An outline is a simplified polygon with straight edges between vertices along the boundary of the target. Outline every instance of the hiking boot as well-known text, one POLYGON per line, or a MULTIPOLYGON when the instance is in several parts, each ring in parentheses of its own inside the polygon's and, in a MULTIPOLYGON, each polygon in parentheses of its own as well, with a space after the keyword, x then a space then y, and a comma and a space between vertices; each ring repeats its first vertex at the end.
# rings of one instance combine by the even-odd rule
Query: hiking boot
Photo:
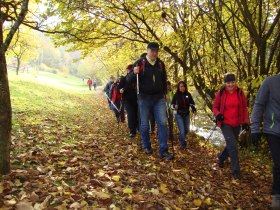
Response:
POLYGON ((181 145, 179 149, 181 150, 185 150, 186 149, 186 145, 181 145))
POLYGON ((175 158, 174 157, 173 154, 168 153, 170 152, 163 152, 165 153, 160 153, 159 158, 162 159, 163 159, 163 158, 167 160, 171 160, 175 158))
POLYGON ((239 172, 235 172, 234 174, 233 172, 233 177, 236 181, 237 179, 240 180, 241 178, 240 173, 239 172))
POLYGON ((224 162, 220 160, 218 160, 218 165, 220 168, 224 168, 224 162))
POLYGON ((151 155, 152 153, 152 148, 145 148, 144 151, 147 155, 151 155))
POLYGON ((129 136, 131 138, 133 138, 137 135, 134 133, 130 133, 129 136))
POLYGON ((276 194, 271 196, 272 198, 272 202, 271 206, 273 210, 280 210, 280 194, 276 194))

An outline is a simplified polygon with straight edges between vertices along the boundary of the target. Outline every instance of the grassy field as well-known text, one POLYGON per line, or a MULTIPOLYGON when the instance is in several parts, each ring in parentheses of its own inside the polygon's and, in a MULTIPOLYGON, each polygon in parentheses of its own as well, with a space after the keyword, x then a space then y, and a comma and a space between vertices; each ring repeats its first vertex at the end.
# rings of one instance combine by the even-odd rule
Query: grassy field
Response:
MULTIPOLYGON (((66 78, 62 76, 54 74, 41 72, 37 77, 29 74, 24 74, 17 76, 13 72, 9 72, 10 87, 13 116, 13 138, 29 138, 31 139, 36 138, 31 134, 27 134, 30 127, 35 128, 36 133, 41 131, 44 133, 46 128, 47 133, 43 135, 45 141, 52 141, 57 138, 51 131, 55 126, 48 127, 49 122, 56 122, 58 126, 61 126, 74 128, 79 126, 74 122, 82 116, 88 115, 93 111, 89 105, 93 99, 93 95, 96 95, 96 92, 88 90, 87 86, 83 85, 81 79, 71 76, 66 78), (47 81, 51 81, 48 84, 47 81)), ((79 137, 80 133, 78 131, 70 136, 66 136, 61 140, 68 142, 73 140, 73 136, 79 137)), ((19 151, 16 146, 15 150, 11 153, 17 155, 19 151)))

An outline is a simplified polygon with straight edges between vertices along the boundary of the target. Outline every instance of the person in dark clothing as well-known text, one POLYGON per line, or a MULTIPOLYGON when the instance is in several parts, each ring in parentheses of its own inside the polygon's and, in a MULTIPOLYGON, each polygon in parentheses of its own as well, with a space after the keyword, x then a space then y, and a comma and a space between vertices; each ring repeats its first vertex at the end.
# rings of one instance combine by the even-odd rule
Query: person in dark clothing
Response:
MULTIPOLYGON (((152 135, 155 131, 155 120, 154 115, 152 109, 149 116, 149 131, 152 135)), ((140 55, 140 59, 146 58, 147 54, 148 53, 143 53, 140 55)))
POLYGON ((213 111, 216 118, 216 122, 221 129, 226 142, 226 146, 222 152, 218 155, 219 162, 219 166, 222 167, 224 166, 224 162, 229 156, 231 160, 231 166, 232 174, 234 179, 240 179, 240 168, 239 163, 237 142, 238 136, 240 132, 240 128, 247 130, 249 129, 248 122, 249 121, 247 103, 245 95, 242 89, 238 87, 235 83, 235 74, 229 73, 224 75, 224 80, 225 86, 217 92, 213 106, 213 111))
MULTIPOLYGON (((118 86, 118 90, 122 95, 122 101, 127 114, 128 127, 130 132, 129 137, 133 138, 136 134, 136 132, 138 125, 138 111, 137 98, 136 87, 136 83, 128 83, 126 80, 127 75, 121 79, 119 84, 118 86)), ((127 73, 128 74, 133 71, 133 65, 131 64, 129 65, 128 65, 126 69, 127 73)))
POLYGON ((111 75, 110 80, 106 85, 103 91, 104 91, 108 99, 106 100, 108 100, 109 108, 112 109, 110 100, 109 97, 110 99, 109 95, 110 89, 113 83, 114 83, 114 79, 116 79, 112 76, 111 75))
POLYGON ((190 129, 190 109, 191 107, 193 113, 196 113, 196 109, 195 104, 192 97, 190 93, 188 92, 186 83, 184 81, 180 81, 177 86, 177 90, 175 94, 172 99, 171 104, 172 108, 175 110, 174 114, 178 129, 179 129, 179 131, 180 149, 185 149, 186 147, 186 136, 190 129))
POLYGON ((263 132, 268 140, 273 162, 273 173, 272 198, 272 209, 280 209, 280 95, 278 91, 280 90, 280 72, 279 74, 266 78, 263 82, 257 94, 253 109, 251 120, 251 126, 252 140, 254 144, 258 144, 261 138, 263 132), (263 131, 260 130, 262 120, 263 122, 263 131))
POLYGON ((113 111, 114 111, 116 118, 117 122, 122 121, 120 122, 124 122, 125 121, 124 108, 122 104, 122 95, 118 90, 118 86, 122 77, 121 78, 111 85, 110 92, 109 91, 109 96, 111 100, 111 106, 113 111))
POLYGON ((146 154, 152 154, 152 150, 150 141, 149 128, 149 115, 152 110, 157 124, 158 130, 159 152, 159 157, 164 158, 169 160, 174 158, 173 155, 168 152, 167 136, 166 115, 166 106, 164 96, 167 92, 167 79, 165 67, 164 63, 158 58, 159 44, 154 42, 150 42, 147 47, 147 56, 136 61, 135 66, 132 72, 127 76, 128 81, 132 82, 136 80, 138 75, 139 80, 138 87, 139 87, 138 104, 140 112, 141 124, 140 129, 141 137, 144 148, 146 154))

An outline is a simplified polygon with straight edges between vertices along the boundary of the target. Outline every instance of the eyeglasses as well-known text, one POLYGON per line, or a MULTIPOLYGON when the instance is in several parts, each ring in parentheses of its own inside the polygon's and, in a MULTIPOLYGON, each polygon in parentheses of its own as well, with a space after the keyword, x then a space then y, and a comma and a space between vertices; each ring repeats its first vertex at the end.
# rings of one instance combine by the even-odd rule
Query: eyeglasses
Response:
POLYGON ((180 87, 184 87, 185 89, 185 86, 183 85, 178 86, 180 87))

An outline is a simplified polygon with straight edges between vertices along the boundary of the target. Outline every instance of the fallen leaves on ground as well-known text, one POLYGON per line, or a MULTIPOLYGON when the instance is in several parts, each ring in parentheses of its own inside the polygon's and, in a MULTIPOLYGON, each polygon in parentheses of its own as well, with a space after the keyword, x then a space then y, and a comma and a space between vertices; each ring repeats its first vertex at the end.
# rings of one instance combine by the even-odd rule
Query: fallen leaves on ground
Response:
MULTIPOLYGON (((30 121, 27 114, 21 113, 18 117, 22 127, 13 132, 12 149, 12 170, 10 174, 2 177, 0 184, 0 209, 17 209, 22 210, 37 209, 55 209, 59 210, 70 209, 206 209, 269 209, 269 197, 271 182, 271 169, 260 162, 250 158, 241 160, 242 179, 237 181, 232 180, 229 162, 222 170, 216 164, 216 150, 201 143, 202 139, 193 134, 188 135, 188 150, 181 151, 178 147, 178 140, 175 141, 175 161, 160 160, 157 156, 158 145, 156 136, 152 135, 151 139, 155 153, 151 156, 145 155, 143 151, 139 150, 139 136, 133 140, 128 137, 128 131, 125 124, 116 125, 113 113, 109 110, 105 99, 100 95, 87 95, 83 100, 77 101, 77 110, 70 118, 60 113, 42 113, 41 117, 34 122, 30 121)), ((168 143, 171 149, 171 142, 168 143)))

